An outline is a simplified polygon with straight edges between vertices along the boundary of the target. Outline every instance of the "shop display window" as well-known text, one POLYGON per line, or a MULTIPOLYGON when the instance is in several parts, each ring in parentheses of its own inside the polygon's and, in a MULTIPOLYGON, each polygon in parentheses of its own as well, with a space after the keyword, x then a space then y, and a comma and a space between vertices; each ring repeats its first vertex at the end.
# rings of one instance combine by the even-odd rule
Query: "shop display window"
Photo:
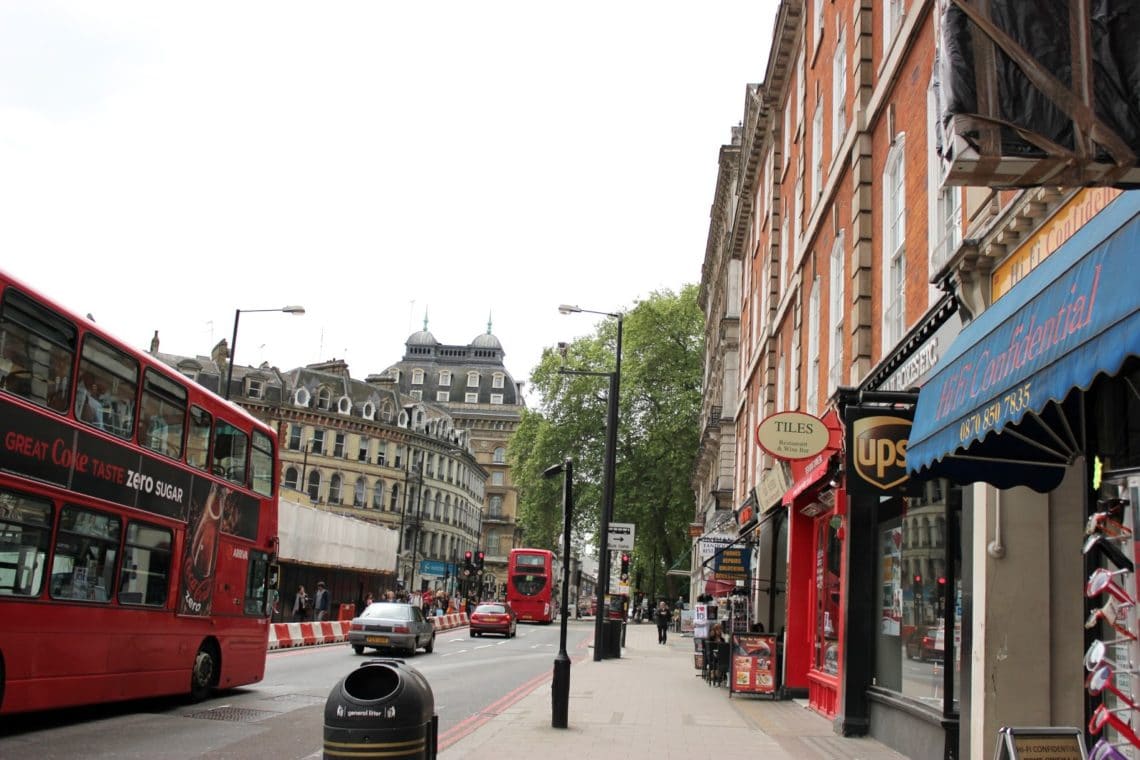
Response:
POLYGON ((961 608, 962 590, 960 572, 960 489, 940 479, 921 483, 922 492, 917 496, 887 500, 879 505, 877 565, 876 579, 878 614, 875 684, 939 709, 945 709, 947 668, 952 672, 955 711, 961 668, 961 608))
POLYGON ((838 535, 838 529, 842 519, 834 516, 818 519, 816 527, 817 532, 816 543, 817 548, 815 589, 816 593, 813 652, 814 666, 817 670, 833 675, 838 675, 839 649, 839 631, 840 569, 842 561, 842 547, 838 535))

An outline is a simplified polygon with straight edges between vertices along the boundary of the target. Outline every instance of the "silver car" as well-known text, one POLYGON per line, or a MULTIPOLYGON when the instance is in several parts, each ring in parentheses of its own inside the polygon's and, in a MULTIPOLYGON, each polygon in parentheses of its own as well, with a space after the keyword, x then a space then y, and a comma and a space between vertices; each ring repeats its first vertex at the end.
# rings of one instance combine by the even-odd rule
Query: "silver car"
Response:
POLYGON ((419 607, 411 604, 392 602, 378 602, 369 605, 362 614, 351 621, 347 639, 356 654, 362 654, 366 647, 404 652, 407 656, 414 656, 417 648, 422 647, 428 653, 433 652, 435 640, 435 629, 430 620, 425 617, 419 607))

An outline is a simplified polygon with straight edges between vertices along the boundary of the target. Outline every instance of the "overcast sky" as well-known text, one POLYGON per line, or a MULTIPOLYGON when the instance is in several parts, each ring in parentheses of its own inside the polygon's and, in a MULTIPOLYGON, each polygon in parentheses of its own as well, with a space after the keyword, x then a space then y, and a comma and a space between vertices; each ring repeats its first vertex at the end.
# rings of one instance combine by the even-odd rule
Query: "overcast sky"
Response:
POLYGON ((302 304, 306 315, 242 314, 235 359, 242 365, 268 362, 283 369, 340 357, 360 379, 401 359, 406 338, 424 322, 442 343, 466 344, 492 324, 514 378, 526 381, 543 348, 591 332, 595 316, 557 314, 559 302, 605 311, 627 308, 654 291, 699 281, 720 149, 743 116, 746 83, 762 80, 777 0, 732 1, 467 2, 58 2, 5 0, 0 15, 0 266, 76 312, 89 314, 121 339, 144 350, 157 329, 165 353, 203 355, 233 330, 234 311, 302 304))

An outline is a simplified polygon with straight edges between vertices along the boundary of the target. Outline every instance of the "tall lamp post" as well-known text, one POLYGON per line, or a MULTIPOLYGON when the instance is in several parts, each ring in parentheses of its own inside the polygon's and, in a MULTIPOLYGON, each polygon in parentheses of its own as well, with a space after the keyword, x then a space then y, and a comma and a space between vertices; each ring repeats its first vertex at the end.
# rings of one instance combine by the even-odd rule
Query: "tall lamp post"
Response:
POLYGON ((552 728, 568 728, 568 712, 571 662, 566 649, 568 620, 567 605, 569 586, 570 545, 573 503, 572 498, 572 478, 573 468, 572 461, 567 458, 562 464, 551 466, 544 471, 544 477, 551 477, 563 473, 563 491, 562 495, 563 517, 563 535, 562 588, 560 606, 560 649, 554 660, 552 682, 552 728))
POLYGON ((287 313, 299 316, 305 313, 304 306, 292 305, 273 309, 239 309, 235 310, 233 333, 229 348, 229 364, 223 397, 228 400, 230 396, 230 387, 232 382, 234 361, 236 353, 236 344, 240 315, 244 313, 279 312, 287 313))
MULTIPOLYGON (((591 373, 596 374, 609 374, 609 385, 603 490, 602 519, 599 528, 599 547, 594 649, 593 656, 594 662, 604 659, 603 645, 604 626, 606 614, 605 599, 608 594, 610 569, 608 543, 609 526, 613 516, 615 485, 617 428, 618 422, 622 341, 623 313, 595 311, 564 303, 558 307, 561 314, 588 313, 612 317, 617 320, 614 370, 610 373, 591 373)), ((575 373, 571 369, 564 372, 575 373)))

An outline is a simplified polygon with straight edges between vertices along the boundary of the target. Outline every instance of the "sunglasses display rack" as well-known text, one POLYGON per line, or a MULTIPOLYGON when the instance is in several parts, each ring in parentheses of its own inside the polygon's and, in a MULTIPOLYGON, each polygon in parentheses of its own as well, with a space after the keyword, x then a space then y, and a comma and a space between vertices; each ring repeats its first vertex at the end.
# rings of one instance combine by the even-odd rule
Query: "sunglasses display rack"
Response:
POLYGON ((1085 653, 1086 691, 1098 703, 1089 718, 1088 729, 1097 739, 1089 754, 1090 760, 1140 760, 1140 668, 1140 642, 1137 635, 1138 622, 1134 537, 1136 516, 1128 500, 1120 498, 1098 500, 1096 511, 1087 520, 1083 551, 1094 568, 1086 580, 1085 593, 1093 607, 1084 625, 1095 636, 1085 653))

